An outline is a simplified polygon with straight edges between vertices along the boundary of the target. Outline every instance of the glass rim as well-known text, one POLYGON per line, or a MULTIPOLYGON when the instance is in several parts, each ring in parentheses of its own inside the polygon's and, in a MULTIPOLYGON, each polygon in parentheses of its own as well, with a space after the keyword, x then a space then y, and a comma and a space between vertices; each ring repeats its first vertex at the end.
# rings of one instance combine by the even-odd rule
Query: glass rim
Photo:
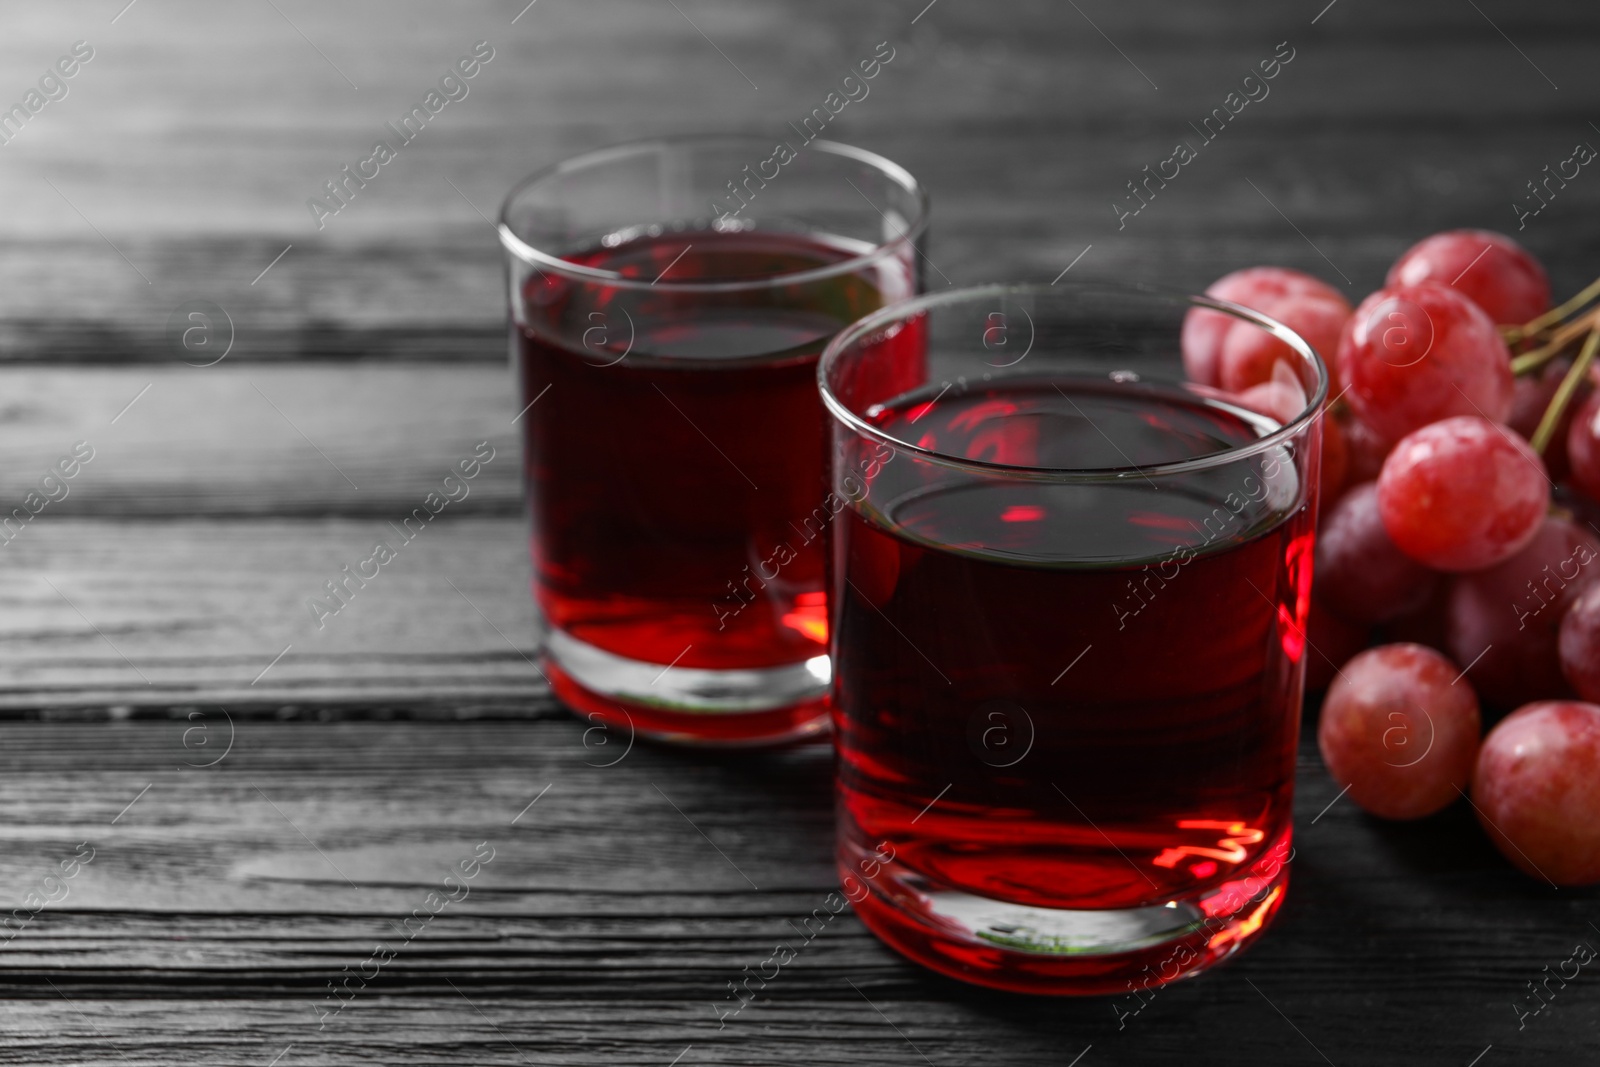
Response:
POLYGON ((1081 482, 1114 482, 1129 478, 1185 474, 1227 465, 1282 446, 1323 413, 1330 382, 1328 367, 1312 346, 1292 330, 1275 319, 1238 304, 1204 295, 1140 284, 1100 282, 1070 282, 1063 285, 1032 283, 995 283, 931 293, 886 306, 862 318, 833 337, 818 361, 817 382, 824 405, 835 418, 860 435, 946 466, 987 474, 1027 479, 1081 482), (1299 415, 1275 430, 1251 442, 1187 460, 1155 464, 1088 468, 1020 465, 969 459, 893 437, 859 416, 832 391, 827 374, 856 342, 877 330, 942 306, 1008 295, 1038 296, 1096 292, 1158 299, 1221 312, 1262 328, 1309 361, 1317 376, 1316 386, 1299 415))
POLYGON ((916 204, 915 215, 897 237, 875 243, 870 250, 821 267, 744 280, 711 282, 690 280, 658 282, 626 277, 615 271, 581 265, 539 249, 523 239, 510 224, 509 216, 516 201, 536 186, 558 176, 665 147, 683 147, 745 144, 764 154, 770 146, 767 137, 754 134, 686 134, 629 141, 582 153, 532 172, 511 188, 502 204, 496 228, 505 251, 540 270, 620 289, 651 289, 680 292, 713 293, 746 291, 813 282, 856 271, 889 256, 905 246, 911 246, 927 229, 931 203, 924 187, 904 168, 879 154, 823 138, 809 140, 799 151, 815 149, 826 155, 853 160, 875 169, 912 196, 916 204))

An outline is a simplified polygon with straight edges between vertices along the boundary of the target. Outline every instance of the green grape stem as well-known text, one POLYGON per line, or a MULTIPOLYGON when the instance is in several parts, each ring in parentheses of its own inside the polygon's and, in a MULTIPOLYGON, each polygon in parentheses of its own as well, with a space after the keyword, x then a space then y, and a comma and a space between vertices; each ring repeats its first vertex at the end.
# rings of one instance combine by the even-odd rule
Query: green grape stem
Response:
POLYGON ((1590 330, 1600 326, 1600 309, 1596 309, 1564 325, 1553 334, 1549 343, 1513 358, 1511 365, 1514 375, 1523 375, 1541 367, 1566 349, 1570 343, 1590 330))
POLYGON ((1596 279, 1572 298, 1557 307, 1546 312, 1525 324, 1501 327, 1508 344, 1535 336, 1551 326, 1566 319, 1600 295, 1600 279, 1596 279))
POLYGON ((1596 353, 1600 348, 1600 327, 1592 327, 1580 353, 1562 381, 1544 414, 1530 442, 1535 451, 1543 455, 1565 412, 1594 361, 1596 353))

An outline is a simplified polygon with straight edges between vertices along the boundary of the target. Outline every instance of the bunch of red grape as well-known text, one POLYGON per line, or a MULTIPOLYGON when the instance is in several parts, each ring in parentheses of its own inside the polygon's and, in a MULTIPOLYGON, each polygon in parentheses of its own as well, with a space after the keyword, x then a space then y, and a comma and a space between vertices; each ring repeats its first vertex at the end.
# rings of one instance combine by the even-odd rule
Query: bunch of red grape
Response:
MULTIPOLYGON (((1313 601, 1307 628, 1307 688, 1328 688, 1317 736, 1328 770, 1362 808, 1388 819, 1420 819, 1467 795, 1485 829, 1512 864, 1560 885, 1600 882, 1600 500, 1599 281, 1553 310, 1547 276, 1536 259, 1504 234, 1462 229, 1433 235, 1400 256, 1381 287, 1353 310, 1332 286, 1290 269, 1258 266, 1216 281, 1207 295, 1254 309, 1294 329, 1325 357, 1333 383, 1323 413, 1324 443, 1313 601), (1515 708, 1481 740, 1480 698, 1490 717, 1515 708)), ((1280 362, 1291 363, 1285 343, 1219 312, 1196 309, 1183 325, 1183 354, 1190 379, 1280 421, 1297 416, 1304 401, 1280 362)))

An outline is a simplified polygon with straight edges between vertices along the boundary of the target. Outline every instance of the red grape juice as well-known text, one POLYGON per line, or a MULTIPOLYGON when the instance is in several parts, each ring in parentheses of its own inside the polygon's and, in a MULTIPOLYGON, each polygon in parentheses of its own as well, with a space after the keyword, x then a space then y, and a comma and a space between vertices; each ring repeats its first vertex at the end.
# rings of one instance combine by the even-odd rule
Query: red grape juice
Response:
POLYGON ((861 251, 832 240, 782 233, 695 231, 613 237, 567 261, 620 274, 629 286, 534 271, 521 290, 514 336, 523 392, 526 493, 532 516, 533 588, 547 626, 546 668, 559 697, 593 719, 660 737, 725 743, 793 737, 824 725, 821 696, 827 674, 822 532, 832 519, 823 467, 825 421, 815 382, 816 362, 825 344, 843 325, 909 292, 883 283, 895 270, 889 263, 788 285, 742 284, 841 264, 861 251), (677 679, 758 678, 764 675, 709 675, 713 672, 771 672, 804 691, 789 701, 780 693, 754 710, 735 699, 723 715, 677 709, 669 692, 677 679), (613 677, 634 678, 631 686, 609 687, 613 677))
POLYGON ((1206 471, 1145 477, 1130 468, 1187 461, 1254 442, 1277 425, 1177 387, 1098 381, 1008 379, 942 392, 932 387, 869 410, 869 420, 890 437, 947 455, 998 464, 1054 468, 1123 468, 1123 476, 1086 481, 940 473, 936 465, 897 455, 833 528, 831 552, 841 872, 864 921, 901 952, 959 978, 1019 990, 1119 993, 1199 969, 1235 951, 1280 905, 1286 878, 1315 502, 1283 447, 1206 471))

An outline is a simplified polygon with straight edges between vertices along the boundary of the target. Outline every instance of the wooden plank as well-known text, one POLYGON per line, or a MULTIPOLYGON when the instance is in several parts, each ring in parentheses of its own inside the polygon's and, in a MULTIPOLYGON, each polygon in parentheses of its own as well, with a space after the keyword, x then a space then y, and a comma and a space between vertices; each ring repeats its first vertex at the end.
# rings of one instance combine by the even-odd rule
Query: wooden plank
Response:
POLYGON ((0 710, 133 709, 222 704, 232 710, 289 707, 419 708, 434 714, 534 714, 547 706, 544 682, 532 659, 537 641, 522 520, 442 516, 405 546, 380 520, 213 522, 126 522, 62 519, 45 526, 49 512, 0 551, 0 710), (380 537, 399 552, 364 589, 347 588, 347 604, 332 617, 309 609, 309 598, 326 598, 325 584, 367 556, 380 537))
MULTIPOLYGON (((1261 2, 1237 6, 1228 19, 1163 5, 1018 5, 1001 18, 943 3, 911 25, 924 4, 761 6, 699 0, 683 13, 643 0, 535 7, 511 26, 512 10, 431 5, 262 8, 219 28, 198 1, 139 5, 113 23, 46 8, 10 24, 0 54, 5 70, 39 72, 75 39, 92 38, 97 57, 1 151, 0 196, 12 208, 0 222, 0 360, 174 361, 166 326, 175 308, 200 298, 225 308, 237 328, 236 360, 299 358, 502 358, 502 278, 490 216, 506 190, 527 171, 604 143, 688 129, 745 129, 782 137, 880 39, 898 50, 867 98, 837 117, 835 135, 884 152, 919 174, 936 195, 935 259, 955 282, 1052 277, 1089 243, 1081 274, 1201 287, 1227 268, 1265 260, 1335 273, 1244 179, 1252 180, 1360 289, 1375 285, 1393 254, 1429 230, 1454 224, 1515 228, 1511 204, 1545 165, 1566 157, 1600 106, 1600 83, 1588 61, 1598 29, 1593 6, 1573 3, 1490 10, 1494 23, 1464 5, 1335 7, 1322 17, 1261 2), (452 105, 371 185, 320 231, 304 204, 480 36, 498 49, 466 98, 452 105), (1120 231, 1111 204, 1285 38, 1297 51, 1265 99, 1251 105, 1151 208, 1120 231), (762 72, 755 92, 683 15, 690 15, 742 69, 762 72), (1430 42, 1424 63, 1411 42, 1430 42)), ((1581 223, 1600 199, 1600 181, 1576 180, 1524 234, 1566 290, 1592 278, 1596 247, 1581 223)), ((18 73, 0 92, 21 95, 33 75, 18 73)))
POLYGON ((8 609, 0 636, 0 708, 165 707, 172 705, 410 707, 441 714, 530 712, 544 706, 546 689, 532 658, 537 639, 530 596, 514 399, 506 370, 490 366, 252 368, 221 365, 209 368, 10 370, 0 373, 9 406, 0 422, 0 444, 11 461, 0 475, 4 543, 0 543, 0 596, 8 609), (366 557, 381 538, 402 554, 335 616, 318 618, 308 601, 326 598, 325 584, 366 557), (452 482, 457 499, 403 548, 398 532, 463 459, 476 462, 487 439, 495 452, 476 477, 452 482), (45 482, 46 472, 82 440, 95 451, 74 477, 45 482), (68 493, 23 522, 44 491, 57 496, 68 493), (343 516, 296 523, 294 516, 343 516))
MULTIPOLYGON (((1201 1058, 1225 1043, 1222 1062, 1322 1064, 1315 1051, 1264 1004, 1259 1012, 1247 1004, 1194 1004, 1190 1015, 1177 1014, 1132 1036, 1106 1035, 1091 1005, 959 999, 933 991, 934 1010, 893 998, 794 1004, 781 1000, 744 1013, 762 1024, 709 1032, 694 1007, 634 1001, 570 1002, 532 1009, 524 1002, 493 997, 462 987, 467 996, 393 998, 350 1010, 336 1032, 318 1033, 310 1012, 283 1000, 75 1001, 84 1018, 55 1003, 18 1004, 15 1009, 17 1039, 0 1063, 265 1064, 290 1045, 282 1064, 612 1064, 624 1067, 664 1067, 683 1054, 682 1064, 764 1065, 881 1063, 899 1065, 996 1062, 999 1048, 1007 1064, 1067 1064, 1092 1043, 1094 1048, 1080 1061, 1139 1065, 1208 1062, 1201 1058)), ((1373 1047, 1396 1055, 1396 1062, 1460 1067, 1485 1050, 1456 1035, 1426 1047, 1402 1024, 1374 1018, 1361 1024, 1373 1047)), ((1531 1061, 1568 1062, 1572 1050, 1588 1048, 1561 1031, 1528 1035, 1520 1048, 1531 1061)), ((1319 1045, 1336 1058, 1342 1047, 1316 1030, 1319 1045)), ((1173 1001, 1193 992, 1171 992, 1173 1001)))
POLYGON ((0 516, 12 516, 53 466, 86 441, 94 457, 62 488, 44 487, 59 499, 46 504, 15 543, 40 538, 63 517, 120 516, 140 519, 357 516, 399 522, 458 469, 463 460, 475 462, 478 472, 440 516, 521 514, 520 427, 512 422, 522 408, 511 376, 503 365, 439 363, 422 365, 252 366, 222 363, 212 367, 76 368, 0 368, 0 449, 8 460, 0 472, 0 516))
POLYGON ((1295 885, 1274 931, 1248 954, 1206 977, 1163 990, 1120 1030, 1112 1001, 1037 1001, 985 993, 929 976, 883 948, 845 911, 742 1012, 717 1028, 728 981, 767 957, 831 889, 829 763, 824 750, 717 758, 637 746, 612 767, 598 767, 582 723, 560 718, 533 722, 307 724, 240 721, 233 750, 212 769, 184 767, 183 722, 0 725, 0 797, 14 816, 0 832, 0 879, 18 897, 86 840, 96 851, 61 898, 0 949, 0 1062, 102 1061, 113 1044, 131 1062, 265 1062, 292 1043, 291 1062, 667 1062, 693 1044, 688 1062, 923 1062, 975 1062, 1003 1047, 1007 1063, 1065 1063, 1091 1043, 1100 1062, 1315 1062, 1372 1059, 1461 1066, 1492 1043, 1498 1054, 1595 1053, 1600 1007, 1577 980, 1520 1033, 1511 1006, 1545 963, 1559 962, 1588 931, 1593 891, 1550 891, 1514 872, 1486 845, 1464 804, 1420 825, 1381 824, 1336 798, 1307 738, 1302 750, 1295 885), (462 898, 401 949, 394 928, 482 840, 496 851, 462 898), (353 1004, 318 1030, 328 982, 359 971, 378 940, 398 950, 353 1004))

